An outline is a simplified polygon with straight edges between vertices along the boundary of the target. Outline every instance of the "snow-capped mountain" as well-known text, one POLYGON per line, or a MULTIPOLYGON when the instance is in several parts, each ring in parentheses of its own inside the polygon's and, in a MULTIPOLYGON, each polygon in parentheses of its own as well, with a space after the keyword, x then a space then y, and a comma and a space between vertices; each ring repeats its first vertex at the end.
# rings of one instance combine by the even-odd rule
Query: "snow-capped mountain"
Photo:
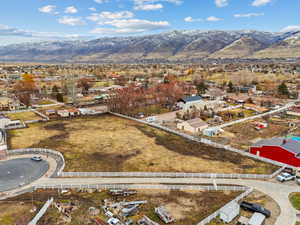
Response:
POLYGON ((56 62, 89 62, 93 63, 114 62, 134 62, 151 61, 155 62, 170 61, 179 61, 200 60, 206 58, 279 58, 284 57, 291 58, 300 57, 300 32, 290 32, 282 33, 264 32, 252 30, 230 31, 212 31, 190 30, 184 30, 182 31, 175 31, 153 35, 124 37, 101 38, 89 41, 59 41, 32 43, 19 44, 4 46, 0 46, 0 60, 13 61, 33 61, 56 62))

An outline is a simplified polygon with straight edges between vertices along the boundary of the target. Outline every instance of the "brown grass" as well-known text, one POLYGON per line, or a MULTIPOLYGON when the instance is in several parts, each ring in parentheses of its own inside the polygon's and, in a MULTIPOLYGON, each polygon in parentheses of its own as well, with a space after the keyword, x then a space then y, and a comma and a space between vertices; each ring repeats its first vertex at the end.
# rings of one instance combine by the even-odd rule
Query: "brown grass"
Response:
POLYGON ((29 203, 23 204, 12 202, 0 202, 0 224, 3 225, 10 225, 14 224, 21 225, 26 225, 34 215, 33 213, 30 213, 31 208, 32 210, 32 205, 29 203))
POLYGON ((12 149, 34 147, 40 147, 58 150, 64 154, 66 161, 66 171, 138 171, 161 172, 205 172, 228 173, 270 173, 274 171, 275 167, 271 165, 244 157, 238 154, 189 141, 178 136, 167 133, 136 122, 108 115, 90 118, 79 118, 71 120, 55 121, 30 125, 29 128, 25 129, 10 131, 10 145, 12 149))
POLYGON ((34 120, 43 119, 36 114, 34 112, 28 111, 29 112, 25 112, 11 113, 7 114, 6 116, 12 120, 20 120, 25 121, 30 120, 34 120))

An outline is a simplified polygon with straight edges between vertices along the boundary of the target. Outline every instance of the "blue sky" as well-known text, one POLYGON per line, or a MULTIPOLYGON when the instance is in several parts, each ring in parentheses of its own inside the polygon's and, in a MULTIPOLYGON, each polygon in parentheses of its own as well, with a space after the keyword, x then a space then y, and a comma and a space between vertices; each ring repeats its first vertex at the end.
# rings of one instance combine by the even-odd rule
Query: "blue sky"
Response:
POLYGON ((233 30, 252 29, 277 32, 295 29, 300 29, 300 0, 11 0, 2 2, 0 17, 0 44, 6 44, 31 41, 50 40, 89 39, 106 36, 124 36, 149 34, 174 30, 192 29, 211 30, 233 30))

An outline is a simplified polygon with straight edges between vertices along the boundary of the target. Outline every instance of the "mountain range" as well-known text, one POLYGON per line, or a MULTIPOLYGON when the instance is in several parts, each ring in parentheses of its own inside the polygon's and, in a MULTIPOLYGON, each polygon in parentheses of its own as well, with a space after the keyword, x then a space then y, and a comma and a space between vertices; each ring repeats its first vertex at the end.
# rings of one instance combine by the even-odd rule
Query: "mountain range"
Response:
POLYGON ((142 36, 120 37, 108 37, 85 41, 52 41, 32 43, 26 43, 3 46, 0 46, 0 61, 45 62, 86 63, 123 63, 146 62, 190 62, 199 60, 218 59, 279 59, 286 58, 291 59, 300 58, 300 31, 288 32, 266 32, 250 30, 234 31, 209 31, 192 30, 188 31, 175 31, 151 35, 142 36))

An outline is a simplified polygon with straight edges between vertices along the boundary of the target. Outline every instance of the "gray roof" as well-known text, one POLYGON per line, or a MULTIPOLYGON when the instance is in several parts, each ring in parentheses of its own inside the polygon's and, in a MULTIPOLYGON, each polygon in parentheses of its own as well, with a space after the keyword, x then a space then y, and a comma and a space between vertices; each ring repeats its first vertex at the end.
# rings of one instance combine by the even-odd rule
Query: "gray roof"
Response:
POLYGON ((300 154, 300 142, 292 139, 291 138, 277 137, 276 138, 272 138, 259 141, 253 145, 255 146, 253 147, 271 146, 278 146, 283 148, 290 152, 291 152, 297 155, 300 154), (284 140, 286 140, 286 142, 284 145, 284 140))
POLYGON ((182 99, 185 103, 189 102, 198 101, 202 99, 202 97, 200 96, 189 96, 191 97, 187 97, 182 99))
POLYGON ((200 127, 205 126, 208 124, 199 118, 194 118, 196 119, 193 119, 186 121, 189 125, 195 128, 199 128, 200 127))

